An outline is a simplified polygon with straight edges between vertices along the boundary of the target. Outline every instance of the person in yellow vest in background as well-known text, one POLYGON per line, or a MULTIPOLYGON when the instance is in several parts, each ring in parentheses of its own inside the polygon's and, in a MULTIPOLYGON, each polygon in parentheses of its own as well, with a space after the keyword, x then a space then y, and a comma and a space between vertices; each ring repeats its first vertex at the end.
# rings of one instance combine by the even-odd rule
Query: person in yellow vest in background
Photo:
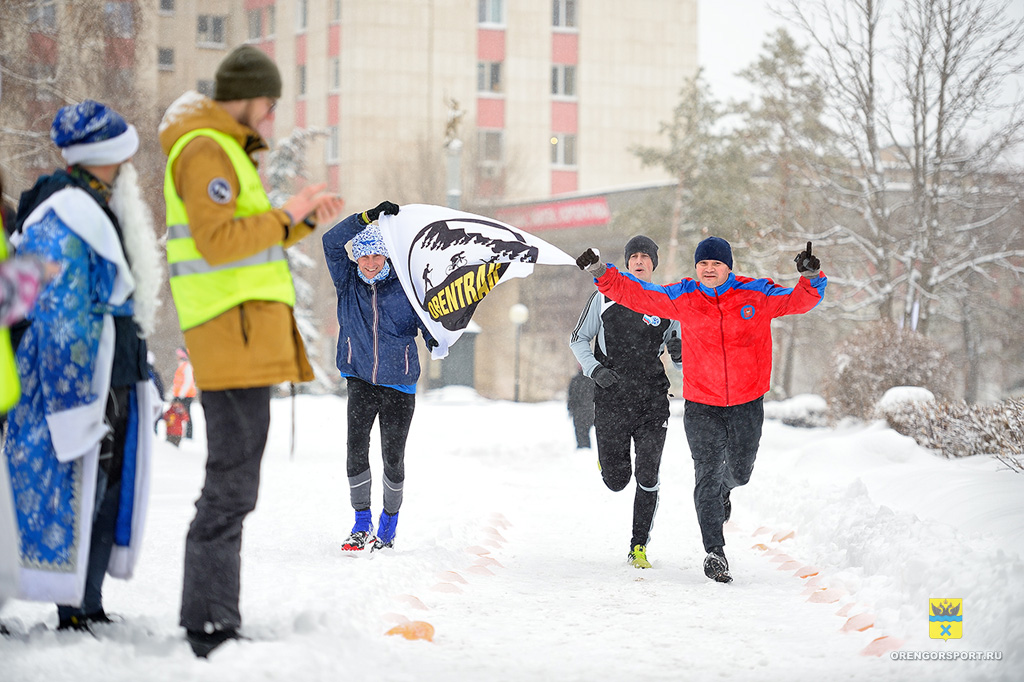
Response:
MULTIPOLYGON (((48 279, 55 275, 59 267, 33 257, 10 258, 11 250, 7 241, 3 213, 0 211, 0 432, 7 411, 17 403, 20 396, 20 386, 9 327, 24 318, 48 279)), ((17 593, 19 562, 18 536, 7 464, 0 459, 0 608, 7 598, 17 593)), ((0 623, 0 634, 5 633, 5 627, 0 623)), ((0 177, 0 197, 2 197, 2 177, 0 177)))
POLYGON ((186 540, 183 593, 180 622, 196 656, 204 657, 227 640, 240 638, 239 584, 242 523, 257 501, 261 460, 269 428, 271 387, 278 383, 308 381, 314 378, 294 318, 295 293, 284 250, 312 232, 317 224, 334 222, 345 203, 316 184, 300 191, 275 210, 262 185, 252 155, 268 147, 256 128, 272 113, 283 87, 278 67, 259 49, 244 44, 228 54, 217 68, 213 99, 187 91, 167 109, 160 126, 160 143, 168 157, 164 188, 167 213, 167 252, 171 290, 198 387, 202 391, 208 446, 205 483, 186 540))
POLYGON ((197 394, 193 368, 186 349, 178 348, 176 352, 179 362, 178 366, 175 372, 172 389, 174 402, 180 402, 184 410, 184 422, 185 432, 183 436, 188 439, 192 439, 191 405, 197 394))
MULTIPOLYGON (((59 267, 34 257, 11 258, 12 250, 7 240, 7 235, 13 226, 6 223, 7 212, 5 203, 0 211, 0 425, 2 425, 2 417, 20 398, 20 387, 10 335, 10 326, 25 317, 45 283, 59 271, 59 267)), ((3 195, 3 178, 0 174, 0 203, 3 195)))

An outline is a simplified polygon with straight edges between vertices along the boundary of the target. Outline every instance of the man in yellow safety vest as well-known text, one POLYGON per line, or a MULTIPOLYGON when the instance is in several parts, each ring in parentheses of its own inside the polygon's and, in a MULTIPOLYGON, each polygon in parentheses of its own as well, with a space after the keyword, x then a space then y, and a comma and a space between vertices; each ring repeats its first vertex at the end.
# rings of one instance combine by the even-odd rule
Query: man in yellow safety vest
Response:
POLYGON ((268 147, 256 128, 271 114, 281 93, 281 76, 275 64, 259 49, 244 44, 231 52, 218 66, 213 99, 188 91, 168 108, 160 125, 160 142, 168 157, 164 188, 167 213, 167 253, 171 290, 198 387, 202 391, 208 443, 206 479, 186 541, 183 594, 180 622, 196 655, 203 658, 223 642, 238 637, 240 550, 243 520, 256 504, 261 460, 269 427, 270 391, 275 383, 308 381, 314 377, 294 319, 295 291, 283 250, 311 233, 317 224, 333 221, 343 208, 342 199, 324 192, 325 185, 308 186, 286 201, 280 209, 273 208, 259 178, 253 154, 268 147))

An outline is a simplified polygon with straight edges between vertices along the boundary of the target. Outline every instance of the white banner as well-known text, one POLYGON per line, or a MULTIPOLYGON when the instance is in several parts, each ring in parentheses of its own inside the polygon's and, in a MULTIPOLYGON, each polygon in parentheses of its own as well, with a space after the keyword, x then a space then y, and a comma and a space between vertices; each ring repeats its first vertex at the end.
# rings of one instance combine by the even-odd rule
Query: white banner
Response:
POLYGON ((552 245, 519 229, 493 219, 434 205, 411 204, 402 206, 397 216, 380 215, 379 222, 391 262, 414 309, 439 345, 431 352, 434 359, 445 358, 449 348, 463 333, 479 303, 494 286, 507 279, 525 277, 532 273, 534 264, 575 265, 575 259, 552 245))

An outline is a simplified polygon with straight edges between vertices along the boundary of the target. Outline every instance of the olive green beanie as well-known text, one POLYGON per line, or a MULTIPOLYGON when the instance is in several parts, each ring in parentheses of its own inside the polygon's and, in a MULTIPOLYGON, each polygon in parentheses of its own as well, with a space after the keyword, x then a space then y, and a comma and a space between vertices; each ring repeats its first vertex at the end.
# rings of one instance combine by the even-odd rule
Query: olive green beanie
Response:
POLYGON ((226 56, 217 68, 215 78, 214 101, 226 101, 250 99, 261 97, 280 98, 282 89, 282 82, 279 70, 272 60, 262 51, 250 45, 241 45, 226 56))

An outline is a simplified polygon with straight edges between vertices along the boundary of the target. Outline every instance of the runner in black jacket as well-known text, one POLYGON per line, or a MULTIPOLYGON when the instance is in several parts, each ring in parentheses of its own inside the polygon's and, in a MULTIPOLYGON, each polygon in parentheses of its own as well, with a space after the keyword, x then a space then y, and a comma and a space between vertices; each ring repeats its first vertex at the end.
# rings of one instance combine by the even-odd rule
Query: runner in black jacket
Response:
MULTIPOLYGON (((667 431, 669 413, 668 392, 669 384, 660 355, 666 347, 677 368, 681 368, 679 322, 635 312, 595 292, 588 301, 571 338, 570 346, 585 374, 595 380, 595 423, 600 471, 605 483, 612 491, 621 491, 628 484, 633 469, 630 453, 631 442, 636 452, 635 470, 637 485, 635 495, 632 536, 628 561, 637 568, 650 568, 646 553, 658 501, 660 461, 667 431)), ((640 234, 628 240, 624 253, 628 271, 639 279, 650 282, 658 261, 658 246, 649 238, 640 234)))

